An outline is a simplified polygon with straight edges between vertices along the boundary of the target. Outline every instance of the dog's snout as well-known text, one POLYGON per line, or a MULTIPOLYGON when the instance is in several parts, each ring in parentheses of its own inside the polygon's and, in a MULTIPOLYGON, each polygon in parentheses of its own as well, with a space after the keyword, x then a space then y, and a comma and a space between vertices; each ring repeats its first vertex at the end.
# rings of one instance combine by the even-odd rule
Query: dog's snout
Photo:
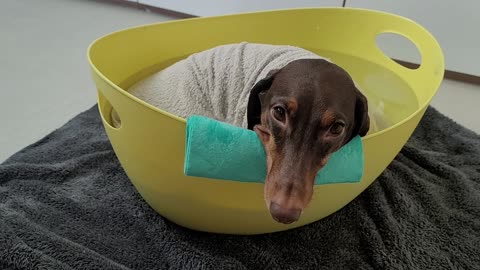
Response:
POLYGON ((271 202, 269 210, 272 217, 272 218, 278 222, 285 224, 289 224, 294 222, 298 220, 301 214, 301 209, 296 209, 294 208, 290 209, 281 207, 280 205, 274 202, 271 202))

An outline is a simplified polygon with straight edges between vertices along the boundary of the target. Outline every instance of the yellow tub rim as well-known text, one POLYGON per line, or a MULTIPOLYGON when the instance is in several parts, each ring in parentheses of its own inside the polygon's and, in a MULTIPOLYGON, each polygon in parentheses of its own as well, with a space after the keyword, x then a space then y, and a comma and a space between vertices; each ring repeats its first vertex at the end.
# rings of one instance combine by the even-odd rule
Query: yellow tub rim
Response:
MULTIPOLYGON (((88 51, 88 59, 99 94, 99 107, 105 128, 119 159, 132 182, 145 200, 159 213, 178 224, 196 230, 221 233, 248 234, 266 233, 290 229, 310 223, 325 217, 340 209, 370 185, 400 150, 417 125, 443 79, 444 61, 442 50, 435 39, 426 29, 409 19, 384 12, 354 8, 298 8, 244 13, 211 17, 187 19, 143 25, 114 32, 99 38, 90 44, 88 51), (114 69, 108 70, 104 60, 98 61, 99 53, 108 53, 114 56, 112 40, 127 40, 126 36, 138 36, 157 33, 173 34, 175 28, 179 35, 196 30, 203 32, 209 37, 213 36, 218 46, 228 40, 234 41, 238 39, 226 37, 215 37, 216 32, 206 27, 213 26, 223 29, 239 21, 245 22, 246 26, 235 26, 242 36, 248 36, 245 30, 251 26, 253 21, 258 23, 265 21, 271 25, 272 19, 284 26, 281 20, 289 16, 300 18, 299 13, 302 19, 291 23, 299 27, 308 25, 316 18, 341 22, 341 18, 348 18, 365 22, 367 34, 374 37, 382 33, 394 33, 404 36, 416 46, 422 57, 422 62, 418 69, 412 70, 401 66, 387 56, 376 46, 370 48, 369 55, 364 58, 381 63, 382 67, 391 71, 403 79, 410 85, 415 85, 416 95, 421 91, 425 92, 419 100, 418 108, 408 116, 388 128, 376 133, 363 137, 365 153, 366 174, 360 185, 340 184, 348 191, 344 192, 330 185, 318 188, 318 194, 326 195, 330 192, 345 193, 346 198, 336 199, 325 209, 320 206, 315 206, 309 210, 306 217, 291 225, 280 225, 270 221, 267 212, 257 209, 257 205, 253 203, 241 209, 234 204, 221 205, 212 205, 211 201, 200 203, 199 208, 212 207, 203 211, 218 211, 207 216, 215 220, 211 222, 188 216, 187 205, 182 205, 183 196, 177 197, 164 189, 160 192, 178 206, 166 206, 165 199, 155 198, 160 186, 166 188, 165 184, 158 180, 159 175, 154 176, 155 172, 141 173, 148 166, 132 159, 141 157, 138 151, 126 149, 124 138, 143 137, 131 131, 133 126, 114 129, 109 126, 109 121, 104 112, 109 104, 126 112, 124 116, 134 111, 138 111, 148 119, 162 119, 159 125, 175 123, 175 131, 181 131, 181 126, 185 124, 185 119, 171 114, 153 106, 133 96, 121 87, 122 80, 111 78, 108 73, 112 73, 114 69), (234 224, 242 219, 232 218, 230 212, 238 211, 246 218, 258 218, 252 225, 234 224), (397 141, 399 145, 388 151, 370 150, 377 145, 388 145, 388 141, 397 141), (367 166, 372 166, 374 159, 389 159, 388 163, 382 161, 378 168, 367 170, 367 166), (108 45, 111 51, 99 47, 108 45), (372 153, 380 155, 371 158, 372 153), (255 214, 248 215, 249 211, 255 214), (373 19, 378 19, 374 24, 373 19), (427 83, 425 78, 430 78, 427 83)), ((226 185, 225 189, 249 190, 258 195, 258 186, 248 188, 227 184, 223 180, 184 178, 177 173, 168 172, 169 177, 176 177, 199 188, 195 181, 205 181, 207 190, 216 191, 223 188, 214 188, 215 184, 226 185)), ((202 51, 204 47, 196 49, 198 44, 192 44, 191 52, 202 51)), ((252 39, 255 43, 262 38, 252 34, 252 39)), ((291 36, 283 39, 294 38, 294 34, 285 34, 291 36)), ((275 41, 276 34, 272 34, 271 39, 275 41)), ((178 143, 182 138, 171 140, 178 143)), ((195 193, 187 192, 191 196, 195 197, 195 193)), ((325 200, 319 200, 325 204, 330 196, 325 200)), ((360 48, 350 51, 357 53, 360 48)), ((370 46, 360 43, 360 47, 370 46)), ((145 126, 137 123, 135 127, 145 126)), ((152 133, 159 130, 154 127, 152 133)), ((196 200, 201 200, 202 193, 196 200)), ((169 141, 173 136, 167 135, 169 141)), ((177 55, 181 54, 184 45, 177 55)), ((336 27, 341 29, 342 23, 336 27)), ((344 21, 343 26, 349 26, 344 21)), ((258 198, 253 198, 257 204, 258 198)), ((208 48, 212 46, 201 45, 208 48)), ((145 147, 137 145, 140 149, 145 147)))

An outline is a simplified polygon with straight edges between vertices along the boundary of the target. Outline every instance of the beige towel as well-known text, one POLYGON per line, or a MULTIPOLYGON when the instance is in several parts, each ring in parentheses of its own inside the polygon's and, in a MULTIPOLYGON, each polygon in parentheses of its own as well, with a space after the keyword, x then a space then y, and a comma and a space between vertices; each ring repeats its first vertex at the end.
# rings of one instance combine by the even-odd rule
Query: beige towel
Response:
MULTIPOLYGON (((289 46, 258 44, 242 42, 237 44, 222 45, 208 50, 193 54, 165 69, 148 77, 132 86, 128 91, 135 96, 148 103, 175 115, 185 118, 193 114, 198 114, 242 127, 247 128, 247 105, 250 92, 256 82, 264 78, 270 70, 282 68, 292 61, 300 59, 327 59, 301 48, 289 46)), ((119 127, 120 121, 114 112, 112 118, 115 126, 119 127)), ((371 121, 373 127, 377 129, 375 121, 371 121)))

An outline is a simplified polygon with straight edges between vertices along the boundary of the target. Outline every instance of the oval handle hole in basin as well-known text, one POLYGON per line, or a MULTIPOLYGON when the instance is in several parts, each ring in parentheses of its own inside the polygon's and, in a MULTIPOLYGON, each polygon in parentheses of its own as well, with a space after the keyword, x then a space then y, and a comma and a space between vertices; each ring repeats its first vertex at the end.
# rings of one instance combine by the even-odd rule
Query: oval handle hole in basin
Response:
POLYGON ((115 110, 111 104, 100 91, 98 91, 101 113, 107 124, 113 129, 119 129, 121 126, 122 122, 120 116, 115 110))
POLYGON ((377 34, 376 39, 376 43, 379 49, 387 56, 394 61, 403 66, 410 69, 418 69, 421 63, 421 55, 417 47, 407 38, 399 34, 388 32, 377 34))

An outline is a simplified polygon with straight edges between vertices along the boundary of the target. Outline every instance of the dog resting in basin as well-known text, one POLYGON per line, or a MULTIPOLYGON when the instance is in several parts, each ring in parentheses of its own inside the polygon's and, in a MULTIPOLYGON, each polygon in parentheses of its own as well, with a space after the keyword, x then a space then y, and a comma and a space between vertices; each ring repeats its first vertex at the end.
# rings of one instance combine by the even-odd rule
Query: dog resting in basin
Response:
MULTIPOLYGON (((327 163, 331 155, 356 136, 362 136, 380 129, 377 114, 382 112, 370 114, 367 100, 347 72, 327 59, 299 47, 244 43, 220 46, 194 54, 135 84, 128 90, 131 94, 158 108, 184 118, 194 115, 201 115, 255 131, 264 147, 267 158, 267 176, 265 180, 264 197, 271 216, 278 222, 288 224, 298 220, 302 212, 308 205, 312 198, 315 176, 327 163)), ((113 111, 112 122, 117 128, 121 125, 118 115, 113 111)))

